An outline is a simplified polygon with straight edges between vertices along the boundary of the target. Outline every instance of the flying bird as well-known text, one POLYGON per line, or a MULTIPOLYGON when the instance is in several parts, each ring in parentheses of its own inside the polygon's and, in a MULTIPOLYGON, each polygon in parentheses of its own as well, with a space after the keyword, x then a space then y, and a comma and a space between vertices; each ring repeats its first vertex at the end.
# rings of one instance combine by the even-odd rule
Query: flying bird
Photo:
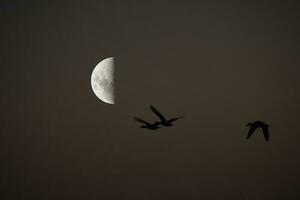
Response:
POLYGON ((140 128, 144 128, 152 130, 155 130, 160 128, 159 123, 160 125, 160 123, 156 121, 157 122, 152 123, 152 124, 140 118, 136 117, 134 117, 134 121, 135 120, 144 124, 145 125, 141 125, 140 128))
POLYGON ((181 118, 183 118, 183 116, 172 118, 167 120, 152 104, 150 107, 153 112, 158 116, 161 121, 159 123, 164 126, 173 126, 172 122, 173 122, 181 118))
POLYGON ((265 140, 268 141, 269 139, 269 133, 268 129, 269 125, 263 122, 259 121, 256 121, 252 123, 249 123, 245 126, 250 126, 249 133, 248 131, 247 139, 249 139, 257 128, 261 128, 263 132, 265 140))

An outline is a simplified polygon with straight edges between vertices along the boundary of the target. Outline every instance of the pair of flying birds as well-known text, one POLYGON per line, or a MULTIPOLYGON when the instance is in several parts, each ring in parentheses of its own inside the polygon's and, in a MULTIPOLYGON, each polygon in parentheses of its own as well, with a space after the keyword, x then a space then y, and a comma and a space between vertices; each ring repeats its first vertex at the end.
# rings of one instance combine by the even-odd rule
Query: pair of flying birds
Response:
MULTIPOLYGON (((155 121, 154 123, 150 123, 140 118, 136 117, 134 117, 135 120, 144 124, 140 126, 140 128, 144 128, 152 130, 155 130, 160 128, 160 125, 167 126, 173 126, 172 122, 173 122, 181 118, 183 118, 183 116, 173 118, 169 119, 166 119, 155 107, 151 105, 150 108, 158 117, 160 119, 160 123, 159 121, 155 121)), ((247 123, 249 124, 245 125, 250 127, 247 137, 248 140, 251 136, 252 136, 256 129, 260 128, 262 129, 265 140, 269 141, 269 133, 268 129, 269 125, 263 122, 259 121, 256 121, 252 123, 247 123)))
POLYGON ((156 109, 152 104, 150 107, 150 108, 154 113, 160 120, 161 121, 156 121, 153 123, 148 122, 140 118, 136 117, 134 117, 135 120, 144 124, 140 126, 140 128, 144 128, 152 130, 155 130, 161 128, 160 125, 167 126, 165 127, 173 126, 173 122, 181 118, 183 118, 183 116, 181 116, 169 119, 166 119, 163 114, 156 109))

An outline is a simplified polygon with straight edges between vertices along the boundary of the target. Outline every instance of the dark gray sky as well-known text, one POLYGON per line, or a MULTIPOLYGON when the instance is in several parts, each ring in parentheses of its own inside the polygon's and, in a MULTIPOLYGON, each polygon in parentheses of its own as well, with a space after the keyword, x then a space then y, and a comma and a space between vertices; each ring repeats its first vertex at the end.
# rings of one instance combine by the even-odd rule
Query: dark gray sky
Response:
POLYGON ((29 1, 0 2, 0 50, 1 112, 0 135, 0 194, 2 200, 27 199, 36 200, 137 199, 153 200, 162 199, 195 199, 216 200, 220 199, 291 200, 300 198, 299 186, 300 170, 299 145, 300 85, 299 72, 299 5, 286 1, 279 3, 245 2, 198 1, 182 3, 162 1, 156 3, 101 1, 29 1), (115 56, 116 70, 116 105, 103 104, 93 93, 90 84, 90 75, 96 64, 103 59, 115 56), (185 118, 178 121, 174 127, 161 129, 156 134, 139 128, 139 124, 132 120, 133 115, 151 120, 155 119, 148 107, 152 103, 169 117, 185 114, 185 118), (266 143, 259 133, 246 142, 247 122, 260 119, 270 124, 271 141, 266 143))

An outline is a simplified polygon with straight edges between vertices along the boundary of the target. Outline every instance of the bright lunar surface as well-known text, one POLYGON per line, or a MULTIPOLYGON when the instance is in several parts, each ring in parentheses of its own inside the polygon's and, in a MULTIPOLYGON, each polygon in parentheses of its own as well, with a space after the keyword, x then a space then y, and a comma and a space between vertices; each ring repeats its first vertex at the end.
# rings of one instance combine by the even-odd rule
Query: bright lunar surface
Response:
POLYGON ((106 103, 113 104, 115 103, 114 84, 114 59, 115 58, 111 57, 101 61, 101 62, 97 64, 92 73, 91 78, 91 84, 93 91, 97 97, 106 103))

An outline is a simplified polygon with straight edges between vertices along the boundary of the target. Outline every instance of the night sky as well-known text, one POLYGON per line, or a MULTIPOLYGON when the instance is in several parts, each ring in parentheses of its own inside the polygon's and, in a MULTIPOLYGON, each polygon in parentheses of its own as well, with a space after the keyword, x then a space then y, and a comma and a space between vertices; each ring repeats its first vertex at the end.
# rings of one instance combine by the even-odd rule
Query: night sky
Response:
POLYGON ((300 129, 299 124, 300 108, 299 3, 288 1, 266 3, 262 1, 246 1, 240 2, 218 1, 151 1, 46 1, 29 0, 25 1, 0 1, 0 85, 1 89, 0 154, 0 200, 126 200, 174 200, 201 200, 287 200, 300 199, 299 181, 300 175, 300 129), (106 57, 115 57, 116 105, 105 104, 95 96, 91 88, 90 77, 95 66, 106 57), (157 120, 149 108, 152 103, 169 118, 184 114, 186 118, 175 121, 175 126, 152 131, 139 128, 140 124, 133 120, 134 115, 150 121, 157 120), (260 119, 270 125, 270 141, 266 143, 260 130, 248 140, 246 123, 260 119))

